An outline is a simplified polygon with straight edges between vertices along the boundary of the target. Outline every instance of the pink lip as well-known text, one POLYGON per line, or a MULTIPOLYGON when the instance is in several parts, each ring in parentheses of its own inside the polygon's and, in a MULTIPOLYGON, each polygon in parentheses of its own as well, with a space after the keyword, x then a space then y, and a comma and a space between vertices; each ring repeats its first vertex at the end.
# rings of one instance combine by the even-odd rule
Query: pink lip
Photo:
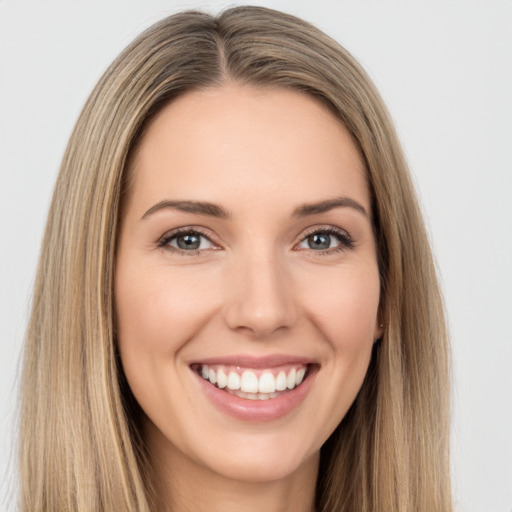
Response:
POLYGON ((290 364, 303 365, 314 364, 313 360, 303 357, 299 357, 281 354, 261 357, 245 355, 235 355, 231 356, 202 359, 191 363, 191 364, 236 366, 240 367, 257 369, 272 368, 290 364))
MULTIPOLYGON (((192 370, 193 374, 209 400, 221 411, 239 420, 250 422, 266 422, 276 420, 285 416, 298 407, 306 397, 316 376, 319 367, 315 365, 309 368, 308 374, 302 383, 292 390, 286 392, 276 398, 265 400, 251 400, 238 397, 220 389, 201 377, 198 373, 192 370)), ((225 359, 209 359, 209 364, 220 364, 224 363, 236 364, 240 366, 256 368, 246 365, 251 362, 247 360, 242 361, 238 357, 236 362, 225 359)), ((281 364, 298 363, 297 359, 292 360, 288 357, 283 363, 269 365, 267 360, 267 367, 281 364)), ((208 364, 206 360, 201 364, 208 364)))

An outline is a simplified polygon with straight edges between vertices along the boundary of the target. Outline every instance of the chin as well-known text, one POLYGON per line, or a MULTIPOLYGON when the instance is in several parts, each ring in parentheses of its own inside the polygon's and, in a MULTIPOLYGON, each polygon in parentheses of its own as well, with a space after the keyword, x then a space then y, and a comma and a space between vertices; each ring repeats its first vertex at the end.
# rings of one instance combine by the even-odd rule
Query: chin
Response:
POLYGON ((316 473, 318 467, 319 451, 313 453, 307 456, 297 457, 297 454, 293 452, 283 453, 283 450, 276 447, 272 452, 252 452, 247 453, 247 450, 234 456, 227 457, 222 460, 218 459, 207 466, 209 470, 221 477, 236 481, 251 483, 266 483, 282 481, 299 472, 306 471, 312 471, 316 473))

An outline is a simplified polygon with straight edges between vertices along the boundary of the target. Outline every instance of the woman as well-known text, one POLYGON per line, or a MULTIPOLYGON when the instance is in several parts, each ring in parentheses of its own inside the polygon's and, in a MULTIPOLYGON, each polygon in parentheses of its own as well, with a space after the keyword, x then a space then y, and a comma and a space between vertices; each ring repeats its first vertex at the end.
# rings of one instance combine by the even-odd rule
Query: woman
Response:
POLYGON ((166 18, 138 37, 109 68, 89 98, 71 138, 54 193, 37 278, 24 365, 21 446, 22 510, 211 510, 432 511, 451 510, 448 462, 448 352, 441 298, 420 211, 392 124, 372 83, 350 55, 317 29, 293 17, 264 8, 244 7, 227 10, 217 17, 191 11, 166 18))

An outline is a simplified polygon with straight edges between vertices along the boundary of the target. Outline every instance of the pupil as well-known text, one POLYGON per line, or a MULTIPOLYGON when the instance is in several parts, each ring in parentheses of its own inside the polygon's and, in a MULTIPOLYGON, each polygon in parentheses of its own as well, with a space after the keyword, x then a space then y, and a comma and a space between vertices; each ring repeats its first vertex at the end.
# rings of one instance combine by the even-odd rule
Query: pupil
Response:
POLYGON ((328 249, 330 246, 330 235, 326 234, 315 234, 308 237, 308 244, 311 249, 328 249))
POLYGON ((199 248, 200 244, 200 236, 193 234, 180 235, 182 236, 177 237, 177 244, 180 249, 189 250, 195 250, 199 248))

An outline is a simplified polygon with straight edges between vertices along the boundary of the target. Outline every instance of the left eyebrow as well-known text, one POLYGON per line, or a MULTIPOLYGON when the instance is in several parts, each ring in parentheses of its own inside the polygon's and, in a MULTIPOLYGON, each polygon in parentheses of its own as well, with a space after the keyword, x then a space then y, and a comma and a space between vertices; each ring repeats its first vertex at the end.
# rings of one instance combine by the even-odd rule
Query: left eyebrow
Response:
POLYGON ((368 212, 363 205, 353 199, 346 197, 336 197, 338 198, 329 199, 317 202, 307 203, 296 208, 293 213, 293 217, 304 217, 327 212, 333 209, 341 207, 348 207, 354 209, 369 219, 370 217, 368 212))
POLYGON ((142 220, 155 213, 162 210, 167 209, 215 217, 226 219, 230 217, 230 213, 222 207, 213 203, 201 201, 179 200, 163 200, 153 206, 145 212, 141 219, 142 220))

